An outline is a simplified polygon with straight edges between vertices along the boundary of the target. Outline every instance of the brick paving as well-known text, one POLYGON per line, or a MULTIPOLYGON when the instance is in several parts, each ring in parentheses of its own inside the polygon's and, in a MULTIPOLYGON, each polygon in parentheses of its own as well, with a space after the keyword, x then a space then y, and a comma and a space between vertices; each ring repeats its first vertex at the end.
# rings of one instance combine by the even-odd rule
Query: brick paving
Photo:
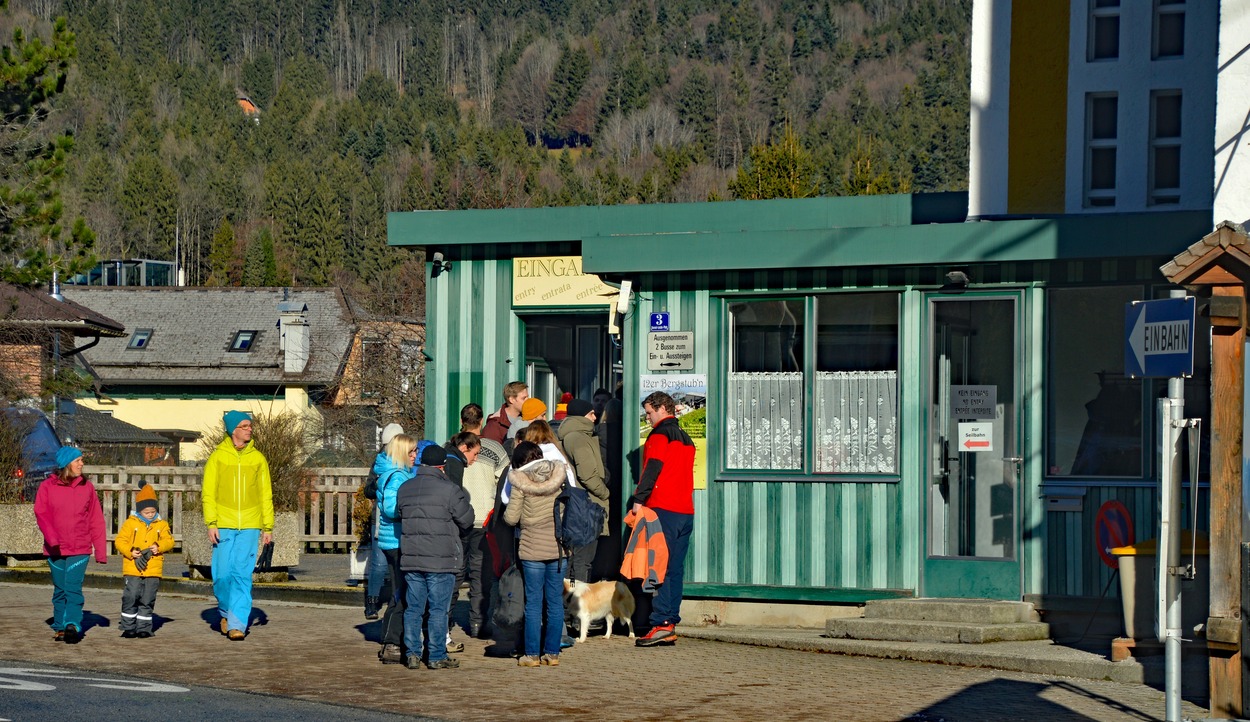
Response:
MULTIPOLYGON (((485 642, 467 639, 460 670, 412 671, 398 665, 383 666, 376 660, 378 622, 366 622, 359 609, 265 601, 256 608, 261 617, 244 643, 230 642, 213 630, 217 615, 211 599, 162 593, 155 611, 163 623, 153 640, 122 640, 116 631, 120 591, 87 590, 88 627, 85 639, 75 646, 53 643, 46 622, 51 613, 50 586, 0 583, 0 637, 7 641, 0 658, 80 668, 453 720, 599 719, 604 720, 905 720, 959 722, 966 720, 1162 720, 1165 702, 1161 691, 1148 687, 900 661, 862 658, 686 639, 673 648, 636 649, 628 638, 595 638, 564 652, 561 667, 525 669, 511 661, 484 657, 485 642)), ((1188 718, 1205 717, 1205 709, 1186 702, 1183 712, 1188 718)))

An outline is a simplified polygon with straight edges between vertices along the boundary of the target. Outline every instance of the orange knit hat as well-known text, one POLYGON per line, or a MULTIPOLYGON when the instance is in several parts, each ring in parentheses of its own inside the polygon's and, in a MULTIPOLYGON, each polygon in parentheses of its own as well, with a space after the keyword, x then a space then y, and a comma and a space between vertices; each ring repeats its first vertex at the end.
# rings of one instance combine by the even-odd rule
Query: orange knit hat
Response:
POLYGON ((136 511, 141 511, 148 507, 157 508, 157 495, 153 488, 150 484, 144 484, 136 496, 136 511))
POLYGON ((526 421, 533 421, 545 413, 547 408, 544 402, 536 398, 530 397, 522 404, 521 415, 522 419, 526 421))

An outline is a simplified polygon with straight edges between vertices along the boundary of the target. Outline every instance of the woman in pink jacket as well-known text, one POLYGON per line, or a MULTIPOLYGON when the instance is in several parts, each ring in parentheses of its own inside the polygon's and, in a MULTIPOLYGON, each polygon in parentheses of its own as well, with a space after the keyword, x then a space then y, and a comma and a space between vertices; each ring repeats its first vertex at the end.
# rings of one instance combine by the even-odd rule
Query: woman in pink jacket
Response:
POLYGON ((100 502, 93 485, 82 476, 83 460, 81 450, 64 445, 56 453, 56 462, 59 470, 48 477, 39 487, 34 504, 36 519, 44 538, 44 553, 48 558, 54 589, 52 597, 54 640, 74 644, 81 638, 84 597, 82 587, 89 558, 93 553, 98 564, 107 563, 107 544, 104 519, 100 502))

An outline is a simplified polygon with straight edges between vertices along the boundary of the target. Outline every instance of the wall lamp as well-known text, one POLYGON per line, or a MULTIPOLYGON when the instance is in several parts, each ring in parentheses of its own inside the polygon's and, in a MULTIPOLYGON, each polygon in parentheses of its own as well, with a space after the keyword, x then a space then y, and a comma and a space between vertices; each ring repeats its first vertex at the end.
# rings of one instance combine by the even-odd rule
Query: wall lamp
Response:
POLYGON ((432 259, 432 264, 431 279, 436 278, 444 272, 450 272, 452 268, 452 262, 445 260, 442 252, 434 252, 432 259))
POLYGON ((946 282, 939 291, 958 293, 966 290, 971 280, 966 270, 954 269, 949 271, 945 274, 946 282))

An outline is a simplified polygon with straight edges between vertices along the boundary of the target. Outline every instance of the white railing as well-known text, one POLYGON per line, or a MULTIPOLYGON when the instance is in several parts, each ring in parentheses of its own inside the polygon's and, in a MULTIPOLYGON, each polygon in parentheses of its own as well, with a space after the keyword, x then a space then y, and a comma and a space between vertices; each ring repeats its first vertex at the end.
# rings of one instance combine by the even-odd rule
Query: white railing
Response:
MULTIPOLYGON (((83 472, 100 493, 106 524, 106 533, 111 540, 134 507, 135 497, 143 483, 150 484, 156 491, 160 516, 169 522, 176 540, 181 543, 183 524, 183 503, 187 494, 200 492, 203 471, 201 467, 105 466, 86 466, 83 472)), ((354 495, 369 473, 367 468, 321 468, 309 470, 315 475, 303 505, 305 517, 302 536, 306 547, 350 547, 357 539, 352 514, 354 495)))

